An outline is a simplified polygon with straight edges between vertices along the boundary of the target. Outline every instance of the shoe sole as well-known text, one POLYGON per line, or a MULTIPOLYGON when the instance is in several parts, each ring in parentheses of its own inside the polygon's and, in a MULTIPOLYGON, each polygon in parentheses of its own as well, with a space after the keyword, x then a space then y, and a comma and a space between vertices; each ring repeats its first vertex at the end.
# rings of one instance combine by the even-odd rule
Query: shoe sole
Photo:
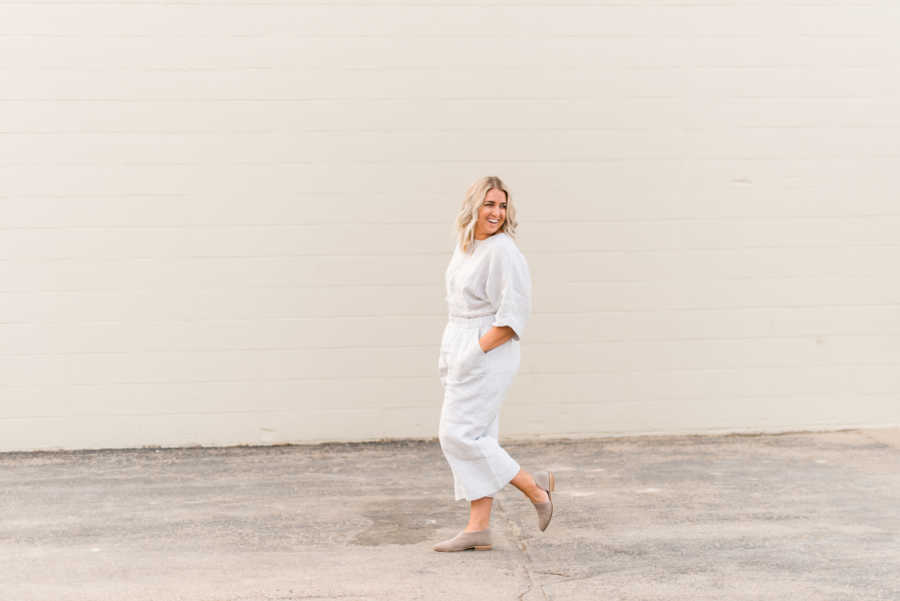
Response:
MULTIPOLYGON (((555 478, 552 472, 548 470, 548 499, 553 500, 549 492, 555 490, 555 478)), ((541 530, 543 532, 548 528, 553 516, 553 506, 551 503, 551 513, 546 526, 541 530)))
POLYGON ((452 549, 442 550, 441 552, 470 551, 475 550, 479 551, 490 550, 492 549, 492 545, 478 545, 480 546, 475 546, 458 549, 452 549))

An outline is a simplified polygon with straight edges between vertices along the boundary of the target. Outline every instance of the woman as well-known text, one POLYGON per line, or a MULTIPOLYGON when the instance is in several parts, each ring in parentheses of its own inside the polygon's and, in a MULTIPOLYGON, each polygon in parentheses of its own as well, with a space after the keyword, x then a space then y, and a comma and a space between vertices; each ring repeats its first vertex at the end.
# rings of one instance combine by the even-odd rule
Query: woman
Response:
POLYGON ((440 379, 445 392, 439 431, 440 445, 453 473, 456 500, 466 499, 471 503, 469 522, 455 537, 434 546, 435 551, 488 550, 492 545, 489 524, 493 495, 510 482, 529 498, 537 511, 539 530, 545 530, 552 515, 550 491, 554 489, 554 475, 548 471, 529 474, 498 444, 500 407, 520 363, 519 343, 530 309, 531 282, 527 263, 513 240, 516 227, 515 210, 505 185, 498 177, 483 177, 470 186, 457 219, 458 243, 446 272, 446 282, 449 319, 442 338, 439 361, 440 379))

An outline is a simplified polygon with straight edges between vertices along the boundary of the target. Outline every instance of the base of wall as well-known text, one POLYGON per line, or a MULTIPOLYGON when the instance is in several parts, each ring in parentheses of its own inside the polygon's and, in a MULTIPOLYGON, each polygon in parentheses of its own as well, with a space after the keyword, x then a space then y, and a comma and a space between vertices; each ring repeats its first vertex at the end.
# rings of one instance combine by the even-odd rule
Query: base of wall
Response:
MULTIPOLYGON (((501 434, 501 444, 532 443, 536 441, 557 442, 570 440, 607 439, 693 437, 724 436, 766 436, 796 434, 811 432, 827 432, 865 430, 871 432, 876 440, 900 448, 900 422, 890 423, 865 423, 801 425, 787 425, 768 428, 722 428, 632 431, 565 432, 532 434, 525 433, 501 434)), ((65 447, 56 446, 9 448, 0 449, 0 453, 30 453, 127 451, 161 449, 256 447, 338 445, 400 444, 411 442, 436 442, 436 436, 426 437, 372 437, 349 440, 343 439, 323 439, 271 442, 223 442, 168 444, 149 444, 141 445, 65 447)))

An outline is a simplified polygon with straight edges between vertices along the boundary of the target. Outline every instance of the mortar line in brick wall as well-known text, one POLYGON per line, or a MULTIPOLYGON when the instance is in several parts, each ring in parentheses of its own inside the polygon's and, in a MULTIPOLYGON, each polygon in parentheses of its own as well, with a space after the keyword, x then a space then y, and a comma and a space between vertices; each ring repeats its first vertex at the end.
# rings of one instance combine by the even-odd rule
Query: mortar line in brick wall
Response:
MULTIPOLYGON (((140 230, 247 229, 290 229, 324 227, 333 227, 337 224, 344 226, 379 226, 418 225, 447 226, 447 220, 414 221, 404 220, 325 220, 297 223, 218 223, 146 224, 137 225, 133 224, 82 225, 72 224, 48 225, 0 225, 0 231, 59 230, 140 230)), ((829 215, 732 215, 716 217, 705 216, 644 218, 578 218, 578 224, 595 223, 635 224, 646 223, 738 223, 742 225, 755 221, 763 222, 812 221, 837 221, 900 218, 900 213, 853 213, 829 215)), ((23 195, 0 195, 1 199, 39 199, 94 198, 94 195, 63 195, 54 197, 23 195)), ((528 226, 559 223, 572 224, 570 219, 530 218, 528 226)), ((159 195, 183 202, 189 195, 159 195)), ((125 194, 121 196, 97 197, 110 199, 132 196, 125 194)))
MULTIPOLYGON (((815 309, 832 308, 844 309, 849 308, 889 308, 900 307, 900 303, 896 302, 888 303, 855 303, 837 304, 833 303, 785 305, 747 305, 700 307, 668 307, 649 309, 618 308, 602 309, 596 309, 589 312, 546 312, 552 315, 576 315, 580 316, 597 314, 648 313, 697 312, 722 311, 773 310, 815 309)), ((313 319, 317 320, 386 317, 426 318, 439 319, 446 319, 445 313, 437 314, 349 314, 334 314, 281 317, 253 317, 252 321, 271 319, 313 319)), ((38 321, 7 321, 0 324, 13 324, 32 323, 36 324, 57 323, 79 323, 81 322, 40 320, 38 321)), ((110 323, 126 323, 131 320, 87 320, 84 322, 99 321, 110 323)), ((197 320, 182 320, 174 319, 175 322, 197 320)), ((220 321, 215 318, 211 321, 220 321)))
MULTIPOLYGON (((158 255, 116 256, 101 255, 89 256, 34 256, 0 257, 0 263, 85 263, 120 264, 138 262, 169 263, 173 262, 255 260, 321 258, 329 259, 384 257, 406 258, 421 256, 443 256, 453 254, 449 250, 423 251, 412 252, 355 252, 347 253, 324 251, 320 252, 243 255, 212 254, 206 255, 158 255)), ((754 245, 729 245, 701 247, 618 248, 600 249, 559 250, 553 249, 531 251, 544 256, 615 254, 627 255, 658 254, 674 255, 681 253, 725 253, 752 250, 838 250, 872 248, 900 248, 900 243, 862 242, 843 242, 835 244, 754 245)), ((728 280, 761 279, 779 280, 811 277, 803 274, 763 277, 758 276, 704 277, 703 280, 728 280)), ((301 286, 318 288, 357 286, 357 283, 315 283, 301 286)), ((646 282, 659 280, 653 279, 619 279, 591 280, 588 282, 646 282)), ((369 284, 373 286, 422 285, 426 284, 412 283, 408 284, 369 284)), ((824 277, 849 277, 842 274, 830 275, 824 277)), ((581 280, 571 280, 565 283, 585 283, 581 280)), ((285 285, 277 287, 302 287, 299 285, 285 285)), ((256 286, 240 286, 248 288, 256 286)))
MULTIPOLYGON (((760 370, 784 369, 793 371, 818 368, 829 369, 845 367, 863 367, 892 368, 900 366, 900 361, 868 363, 862 362, 837 362, 824 361, 816 363, 753 365, 742 365, 732 368, 710 368, 706 367, 688 368, 664 368, 649 370, 596 369, 588 371, 520 371, 518 376, 561 376, 570 377, 606 375, 670 373, 684 372, 691 373, 760 370)), ((421 376, 371 376, 342 374, 328 377, 305 377, 210 379, 122 380, 113 380, 102 382, 67 382, 60 385, 67 387, 91 387, 117 385, 155 385, 208 384, 262 383, 318 381, 325 382, 334 381, 411 380, 419 380, 436 381, 437 375, 421 376)), ((18 388, 35 389, 33 385, 0 382, 0 389, 13 389, 18 388)))
MULTIPOLYGON (((436 347, 434 343, 422 344, 364 345, 342 345, 234 347, 190 348, 151 348, 120 350, 90 351, 28 352, 0 352, 0 357, 24 357, 122 355, 151 354, 198 354, 231 353, 320 351, 432 349, 436 347)), ((800 340, 878 338, 900 339, 900 327, 895 332, 882 330, 878 332, 838 333, 819 332, 804 334, 763 334, 755 336, 689 336, 667 337, 638 337, 628 338, 620 336, 612 337, 582 338, 575 340, 547 341, 529 341, 527 346, 534 347, 561 345, 570 347, 612 344, 637 345, 652 343, 715 342, 751 341, 758 340, 800 340)))
MULTIPOLYGON (((808 305, 706 308, 634 309, 600 309, 589 311, 543 311, 533 313, 531 318, 567 316, 583 318, 611 314, 615 315, 628 314, 671 314, 697 312, 707 313, 716 312, 724 312, 728 313, 752 311, 757 312, 794 312, 830 310, 876 309, 900 309, 900 303, 875 303, 844 305, 824 304, 808 305)), ((252 317, 147 319, 142 317, 140 323, 145 324, 223 324, 296 321, 361 320, 384 319, 416 319, 426 321, 443 322, 447 317, 442 314, 386 314, 363 314, 304 316, 256 316, 252 317)), ((14 320, 0 321, 0 326, 95 325, 117 325, 133 323, 133 320, 118 319, 58 320, 14 320)))

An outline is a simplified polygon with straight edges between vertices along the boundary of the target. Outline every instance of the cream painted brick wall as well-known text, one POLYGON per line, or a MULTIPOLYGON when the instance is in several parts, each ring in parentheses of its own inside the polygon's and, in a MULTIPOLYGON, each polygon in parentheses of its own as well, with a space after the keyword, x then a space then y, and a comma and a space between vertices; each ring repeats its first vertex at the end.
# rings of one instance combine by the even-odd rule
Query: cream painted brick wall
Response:
POLYGON ((453 243, 450 230, 463 191, 478 175, 499 174, 511 187, 520 210, 520 245, 533 270, 535 311, 522 347, 522 369, 503 408, 502 434, 509 437, 809 429, 900 424, 900 49, 900 7, 894 2, 596 2, 331 3, 230 1, 185 3, 123 2, 1 3, 0 18, 0 450, 272 443, 436 436, 442 394, 437 376, 437 349, 445 318, 443 275, 453 243))

